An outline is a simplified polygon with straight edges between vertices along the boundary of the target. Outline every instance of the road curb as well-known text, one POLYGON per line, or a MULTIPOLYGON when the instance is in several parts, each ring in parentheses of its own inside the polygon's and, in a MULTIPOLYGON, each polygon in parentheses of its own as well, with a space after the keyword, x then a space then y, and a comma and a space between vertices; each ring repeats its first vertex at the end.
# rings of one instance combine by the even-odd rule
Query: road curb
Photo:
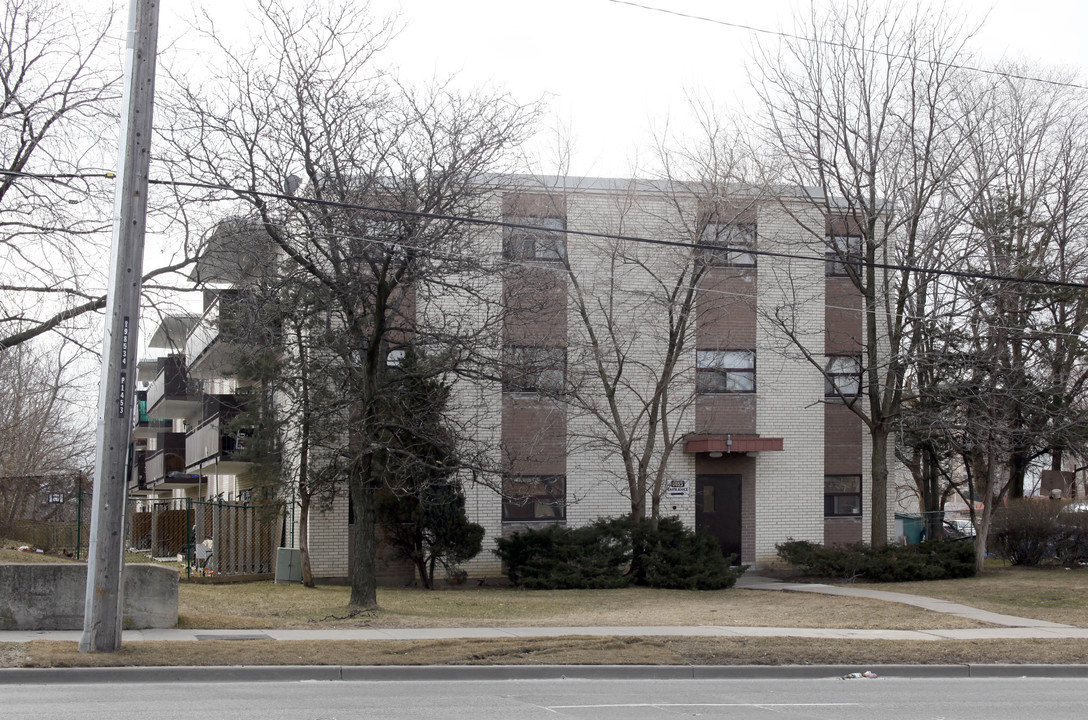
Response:
MULTIPOLYGON (((869 671, 884 679, 952 678, 973 679, 1000 678, 1088 678, 1088 665, 836 665, 794 666, 748 665, 727 666, 611 665, 545 665, 325 666, 212 666, 81 668, 18 668, 0 669, 0 685, 44 684, 157 683, 185 682, 204 683, 276 682, 371 682, 460 681, 636 679, 651 680, 794 679, 838 679, 851 674, 869 671)), ((857 682, 872 681, 867 678, 858 678, 857 682)))

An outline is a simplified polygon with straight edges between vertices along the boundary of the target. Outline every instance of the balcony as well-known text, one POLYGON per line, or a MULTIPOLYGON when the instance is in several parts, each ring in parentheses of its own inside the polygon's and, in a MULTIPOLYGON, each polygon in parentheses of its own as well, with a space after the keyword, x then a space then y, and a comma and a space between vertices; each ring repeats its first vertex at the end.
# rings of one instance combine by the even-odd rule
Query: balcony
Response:
POLYGON ((150 418, 147 413, 146 391, 137 391, 138 418, 133 428, 132 439, 150 439, 156 437, 159 433, 168 432, 173 428, 173 421, 167 418, 155 419, 150 418))
POLYGON ((201 379, 210 379, 228 376, 232 374, 237 349, 234 343, 228 341, 223 334, 222 323, 236 301, 232 293, 221 292, 213 299, 198 322, 192 329, 186 339, 186 356, 189 360, 189 373, 191 377, 201 379))
POLYGON ((186 473, 185 453, 185 433, 161 433, 159 437, 159 449, 149 453, 145 461, 148 488, 156 491, 163 490, 182 489, 197 485, 200 480, 199 476, 191 476, 186 473))
POLYGON ((185 437, 185 448, 188 472, 221 475, 237 475, 246 471, 252 465, 249 461, 236 459, 236 455, 245 449, 245 441, 251 431, 243 429, 234 434, 222 432, 223 426, 229 423, 231 417, 217 414, 203 422, 185 437))
POLYGON ((186 372, 184 356, 174 355, 159 359, 160 369, 147 392, 146 414, 159 418, 185 418, 199 409, 200 405, 199 386, 190 380, 186 372))
POLYGON ((128 486, 128 491, 130 495, 138 495, 142 496, 148 492, 147 481, 146 464, 147 450, 133 450, 131 469, 128 486))

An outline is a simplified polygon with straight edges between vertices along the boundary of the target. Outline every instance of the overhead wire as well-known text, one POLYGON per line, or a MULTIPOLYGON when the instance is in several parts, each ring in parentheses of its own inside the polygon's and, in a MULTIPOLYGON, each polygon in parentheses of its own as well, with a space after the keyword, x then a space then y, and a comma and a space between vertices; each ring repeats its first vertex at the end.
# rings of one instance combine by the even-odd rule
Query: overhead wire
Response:
MULTIPOLYGON (((278 193, 248 190, 221 184, 157 180, 151 179, 150 184, 227 191, 237 194, 250 195, 345 209, 351 209, 380 214, 404 215, 472 224, 524 230, 554 232, 555 229, 505 221, 421 212, 302 197, 278 193)), ((611 233, 569 229, 562 230, 563 234, 682 248, 689 250, 705 249, 793 259, 822 264, 827 263, 827 257, 767 251, 744 247, 724 247, 720 245, 674 241, 611 233)), ((877 263, 873 263, 873 267, 888 269, 907 268, 914 272, 948 276, 1031 284, 1056 285, 1088 290, 1088 284, 1002 276, 877 263)), ((57 178, 114 178, 113 172, 40 174, 0 170, 0 175, 12 175, 25 178, 50 180, 57 178)), ((538 261, 527 261, 504 258, 499 261, 501 265, 553 269, 558 274, 567 274, 565 265, 538 261)), ((391 247, 413 247, 401 241, 326 232, 326 236, 350 240, 361 240, 369 243, 391 247)), ((700 288, 702 293, 753 302, 758 300, 758 295, 711 288, 700 288)), ((825 309, 864 314, 880 312, 865 307, 823 304, 825 309)), ((1032 330, 1033 335, 1080 338, 1081 334, 1051 330, 1032 330)), ((466 256, 439 252, 433 248, 415 248, 424 250, 431 255, 462 261, 466 256)), ((909 320, 923 320, 927 317, 904 313, 899 316, 909 320)), ((852 264, 867 266, 862 260, 852 264)), ((282 223, 276 226, 287 228, 282 223)))
POLYGON ((605 0, 606 2, 718 25, 751 32, 845 49, 856 52, 861 52, 891 59, 907 60, 960 70, 1081 90, 1088 90, 1088 86, 1076 83, 1014 73, 1006 71, 913 56, 870 48, 861 47, 843 42, 814 38, 784 31, 778 31, 665 8, 647 5, 629 0, 605 0))

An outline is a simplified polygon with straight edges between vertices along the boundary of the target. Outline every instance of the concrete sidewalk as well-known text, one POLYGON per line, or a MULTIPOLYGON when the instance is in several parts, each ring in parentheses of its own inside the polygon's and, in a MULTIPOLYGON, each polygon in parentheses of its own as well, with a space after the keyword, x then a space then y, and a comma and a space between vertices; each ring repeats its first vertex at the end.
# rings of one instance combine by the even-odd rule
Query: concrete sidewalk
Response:
MULTIPOLYGON (((867 589, 858 585, 832 585, 813 583, 792 583, 779 581, 754 573, 745 573, 737 583, 737 587, 761 590, 804 592, 865 598, 910 605, 934 612, 943 613, 1000 626, 1016 628, 1076 629, 1072 626, 1034 619, 998 614, 945 600, 912 594, 867 589)), ((995 637, 1009 637, 1004 634, 995 637)))
MULTIPOLYGON (((207 640, 341 640, 374 641, 495 638, 530 638, 571 636, 618 637, 680 636, 689 637, 784 637, 842 639, 924 640, 929 641, 965 639, 1088 639, 1088 629, 1031 619, 998 614, 943 600, 903 593, 869 590, 861 586, 835 586, 820 584, 786 583, 747 572, 737 586, 756 590, 806 592, 858 597, 908 604, 935 612, 954 615, 990 624, 996 627, 966 629, 918 630, 754 627, 705 625, 687 626, 502 627, 391 629, 289 629, 235 630, 157 629, 124 631, 124 642, 155 641, 197 642, 207 640)), ((54 640, 78 642, 82 631, 1 631, 0 642, 26 642, 34 640, 54 640)))

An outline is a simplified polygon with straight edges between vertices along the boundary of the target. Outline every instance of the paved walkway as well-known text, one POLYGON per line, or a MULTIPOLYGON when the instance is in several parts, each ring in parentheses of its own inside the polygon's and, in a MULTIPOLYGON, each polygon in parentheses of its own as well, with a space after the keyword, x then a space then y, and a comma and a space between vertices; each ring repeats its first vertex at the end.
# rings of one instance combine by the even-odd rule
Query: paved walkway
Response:
POLYGON ((740 579, 737 586, 753 589, 804 592, 866 598, 911 605, 935 612, 948 614, 1009 628, 1033 628, 1068 629, 1074 626, 1033 619, 999 614, 940 599, 904 593, 868 589, 861 585, 831 585, 811 583, 790 583, 774 580, 758 574, 745 573, 740 579))
MULTIPOLYGON (((376 629, 371 628, 254 630, 158 629, 124 631, 123 641, 181 641, 270 639, 275 640, 399 640, 489 638, 528 638, 574 636, 627 636, 748 637, 791 637, 837 639, 929 640, 1002 638, 1007 639, 1088 639, 1088 629, 1031 619, 998 614, 943 600, 910 594, 866 589, 862 586, 840 586, 782 582, 747 572, 738 583, 738 587, 774 591, 808 592, 867 598, 908 604, 928 610, 989 623, 995 627, 964 629, 911 630, 718 626, 633 626, 376 629)), ((25 642, 33 640, 57 640, 78 642, 82 631, 0 631, 0 642, 25 642)))

